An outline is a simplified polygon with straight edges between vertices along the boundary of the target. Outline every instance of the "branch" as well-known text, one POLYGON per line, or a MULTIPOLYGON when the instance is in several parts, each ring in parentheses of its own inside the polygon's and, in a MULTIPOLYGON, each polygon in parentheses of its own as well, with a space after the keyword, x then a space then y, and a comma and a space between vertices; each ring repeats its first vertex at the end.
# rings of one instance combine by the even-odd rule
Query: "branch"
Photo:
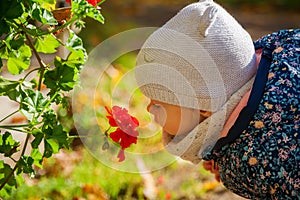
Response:
POLYGON ((44 73, 46 68, 46 64, 45 64, 36 50, 32 42, 30 36, 29 38, 28 34, 25 34, 26 38, 28 41, 28 43, 30 47, 33 51, 34 55, 35 55, 40 66, 40 74, 39 79, 38 88, 39 92, 41 90, 41 86, 44 73))
MULTIPOLYGON (((16 170, 17 170, 19 162, 20 162, 20 159, 18 161, 10 173, 6 178, 2 184, 1 183, 0 190, 2 190, 3 188, 8 182, 13 175, 16 170)), ((22 148, 22 152, 20 157, 21 158, 25 153, 25 149, 26 151, 27 144, 29 140, 30 135, 29 133, 26 137, 26 138, 23 149, 22 148)))
POLYGON ((8 115, 2 119, 1 118, 0 123, 7 119, 8 118, 19 112, 20 110, 19 109, 15 111, 8 115))

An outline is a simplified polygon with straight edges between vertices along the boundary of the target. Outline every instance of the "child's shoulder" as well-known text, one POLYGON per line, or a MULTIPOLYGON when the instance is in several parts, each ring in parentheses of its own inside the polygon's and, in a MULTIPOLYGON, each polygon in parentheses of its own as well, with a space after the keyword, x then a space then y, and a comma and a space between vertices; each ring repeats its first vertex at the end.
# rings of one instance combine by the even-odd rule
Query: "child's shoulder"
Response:
POLYGON ((271 33, 260 38, 256 41, 254 43, 255 48, 257 49, 261 48, 276 49, 276 48, 285 44, 293 44, 295 47, 295 49, 297 45, 299 49, 300 41, 300 29, 287 29, 283 30, 279 30, 281 31, 271 33))

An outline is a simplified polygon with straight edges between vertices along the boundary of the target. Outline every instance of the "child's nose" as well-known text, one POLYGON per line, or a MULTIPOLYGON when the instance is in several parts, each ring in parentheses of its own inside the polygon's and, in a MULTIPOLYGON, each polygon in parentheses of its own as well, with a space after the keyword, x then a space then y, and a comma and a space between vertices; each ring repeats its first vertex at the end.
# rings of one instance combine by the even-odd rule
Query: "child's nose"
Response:
POLYGON ((150 102, 147 106, 147 111, 150 112, 150 107, 152 106, 152 102, 150 102))
POLYGON ((150 112, 150 110, 151 106, 155 104, 154 100, 151 99, 148 105, 147 106, 147 111, 150 112))

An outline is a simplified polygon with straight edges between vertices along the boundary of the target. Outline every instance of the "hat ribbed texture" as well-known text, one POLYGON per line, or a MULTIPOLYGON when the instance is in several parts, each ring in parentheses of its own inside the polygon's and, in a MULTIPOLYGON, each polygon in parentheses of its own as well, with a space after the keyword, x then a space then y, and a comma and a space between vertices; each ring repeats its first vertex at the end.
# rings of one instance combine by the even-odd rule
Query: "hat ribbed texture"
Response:
POLYGON ((205 0, 200 2, 191 4, 184 8, 164 25, 152 34, 147 40, 141 49, 137 57, 136 78, 142 92, 149 98, 171 104, 214 112, 218 110, 225 104, 229 97, 246 83, 254 74, 256 70, 255 65, 255 52, 251 37, 227 11, 217 4, 210 0, 205 0))

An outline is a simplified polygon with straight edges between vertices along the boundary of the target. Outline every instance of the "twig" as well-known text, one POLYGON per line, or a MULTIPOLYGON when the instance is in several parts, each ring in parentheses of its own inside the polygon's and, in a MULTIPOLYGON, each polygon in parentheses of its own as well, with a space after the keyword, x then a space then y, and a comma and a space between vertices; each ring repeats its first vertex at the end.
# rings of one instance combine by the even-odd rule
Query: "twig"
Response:
MULTIPOLYGON (((15 166, 10 173, 6 178, 2 184, 1 183, 0 190, 3 189, 3 188, 13 175, 17 168, 20 161, 21 160, 19 159, 16 164, 15 166)), ((29 133, 26 137, 26 138, 23 149, 22 150, 22 154, 21 152, 20 158, 25 154, 25 149, 26 151, 27 144, 29 140, 30 135, 29 133)))
POLYGON ((40 66, 40 72, 38 86, 38 90, 40 91, 41 89, 42 81, 46 67, 46 65, 41 58, 35 48, 32 42, 30 37, 26 34, 25 33, 26 38, 28 41, 28 43, 30 47, 33 51, 34 55, 35 55, 38 62, 40 66))
POLYGON ((2 119, 1 118, 0 123, 2 122, 13 115, 19 112, 19 110, 17 110, 13 112, 2 119))

